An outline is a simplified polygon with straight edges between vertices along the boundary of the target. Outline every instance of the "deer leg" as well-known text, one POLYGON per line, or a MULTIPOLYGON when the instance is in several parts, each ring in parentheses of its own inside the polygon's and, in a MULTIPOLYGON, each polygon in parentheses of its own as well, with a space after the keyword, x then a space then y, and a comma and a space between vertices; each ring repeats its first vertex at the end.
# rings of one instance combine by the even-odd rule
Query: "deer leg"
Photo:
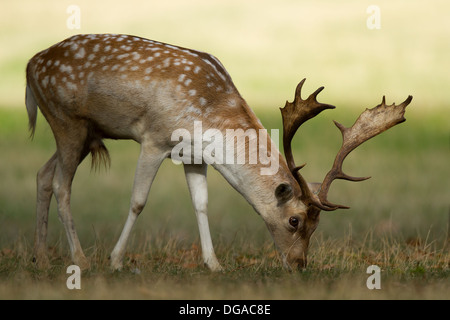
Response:
POLYGON ((37 175, 37 195, 36 218, 35 240, 34 245, 33 261, 40 267, 45 268, 49 266, 48 256, 47 255, 46 244, 48 225, 48 216, 51 199, 53 194, 52 185, 57 159, 57 154, 55 153, 39 171, 37 175))
POLYGON ((203 261, 208 266, 211 271, 221 271, 223 269, 217 259, 215 254, 211 238, 207 214, 208 193, 207 190, 207 181, 206 177, 207 173, 207 164, 197 165, 185 165, 184 166, 186 178, 192 201, 196 215, 199 229, 202 251, 203 261))
POLYGON ((130 233, 137 218, 142 211, 146 203, 151 186, 158 170, 162 162, 166 157, 166 155, 160 152, 149 143, 143 143, 141 145, 141 149, 136 170, 132 194, 130 207, 127 219, 119 239, 111 254, 111 268, 114 270, 121 270, 123 265, 123 258, 130 233))
POLYGON ((86 140, 87 136, 87 128, 80 125, 73 130, 69 126, 60 131, 60 134, 55 136, 58 148, 56 166, 54 173, 53 184, 53 192, 57 201, 58 217, 64 226, 68 240, 69 245, 73 262, 82 269, 89 269, 89 263, 82 250, 70 209, 70 202, 72 182, 77 168, 80 163, 88 153, 88 145, 86 140))
POLYGON ((70 207, 71 185, 74 173, 75 170, 69 170, 62 164, 58 161, 55 171, 55 176, 53 182, 53 191, 57 200, 58 216, 64 226, 66 233, 72 257, 72 261, 82 269, 86 269, 89 268, 89 263, 83 252, 78 236, 75 229, 75 225, 71 214, 70 207))

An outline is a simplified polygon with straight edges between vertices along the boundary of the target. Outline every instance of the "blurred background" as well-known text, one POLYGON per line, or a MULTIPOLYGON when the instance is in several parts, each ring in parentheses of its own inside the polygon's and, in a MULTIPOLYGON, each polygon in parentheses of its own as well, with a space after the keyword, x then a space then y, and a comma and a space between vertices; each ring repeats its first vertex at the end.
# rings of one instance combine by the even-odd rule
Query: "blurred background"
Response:
MULTIPOLYGON (((31 245, 34 230, 35 174, 55 150, 52 133, 40 115, 34 141, 28 139, 26 110, 24 104, 26 62, 36 53, 76 33, 125 33, 212 53, 224 64, 242 95, 268 128, 280 127, 281 119, 278 108, 292 100, 297 82, 306 77, 305 95, 324 85, 319 101, 338 106, 305 126, 295 141, 298 163, 307 162, 305 173, 308 180, 321 180, 330 167, 340 143, 340 135, 330 120, 335 119, 349 126, 363 109, 375 107, 386 94, 387 103, 401 103, 409 95, 415 96, 406 116, 408 121, 364 146, 348 159, 344 169, 351 175, 372 175, 374 179, 358 184, 334 182, 329 200, 350 205, 352 210, 325 214, 315 237, 339 237, 352 234, 363 239, 368 234, 389 234, 404 240, 419 238, 442 242, 448 240, 449 204, 450 26, 450 3, 444 0, 421 1, 349 0, 338 1, 256 0, 238 1, 174 0, 160 1, 1 0, 0 7, 0 246, 31 245)), ((75 176, 72 209, 84 246, 92 245, 102 234, 117 239, 126 216, 139 146, 132 142, 106 142, 112 156, 111 170, 92 173, 87 160, 75 176)), ((167 235, 192 240, 199 239, 182 168, 169 162, 164 164, 151 192, 148 204, 136 227, 135 238, 167 235)), ((210 221, 213 238, 232 242, 237 237, 248 237, 257 243, 267 241, 270 235, 248 204, 214 170, 210 170, 210 221)), ((52 203, 50 243, 66 243, 64 234, 52 203)))
POLYGON ((11 1, 1 1, 0 102, 1 107, 23 107, 24 69, 27 61, 33 54, 76 33, 126 33, 213 53, 223 62, 243 95, 254 108, 276 107, 292 96, 296 84, 305 76, 311 86, 324 85, 327 89, 323 94, 337 104, 369 106, 386 94, 389 100, 398 101, 410 94, 415 94, 416 109, 427 110, 448 105, 449 95, 445 94, 449 82, 450 22, 448 18, 449 4, 443 0, 433 0, 425 5, 419 0, 387 1, 362 1, 358 0, 330 1, 260 0, 236 1, 177 0, 159 1, 73 1, 29 0, 11 1), (74 16, 73 4, 80 9, 78 24, 74 16))

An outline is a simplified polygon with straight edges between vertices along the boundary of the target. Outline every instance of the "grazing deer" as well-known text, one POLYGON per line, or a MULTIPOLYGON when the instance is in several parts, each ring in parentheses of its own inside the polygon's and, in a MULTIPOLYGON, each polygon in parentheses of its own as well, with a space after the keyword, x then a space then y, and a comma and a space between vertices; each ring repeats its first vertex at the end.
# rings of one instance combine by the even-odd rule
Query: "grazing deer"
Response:
MULTIPOLYGON (((229 129, 252 129, 260 139, 263 126, 238 92, 225 68, 214 56, 206 53, 128 35, 92 34, 73 36, 35 55, 27 65, 26 105, 32 137, 35 130, 38 105, 51 128, 56 141, 57 151, 39 171, 37 177, 37 213, 34 253, 34 261, 42 265, 47 265, 46 244, 48 213, 52 194, 56 197, 58 214, 66 232, 73 262, 83 268, 87 268, 89 264, 80 245, 70 210, 71 183, 78 166, 90 152, 94 166, 102 162, 108 164, 110 160, 103 139, 131 139, 140 143, 141 148, 136 171, 128 217, 119 239, 111 254, 112 269, 121 269, 127 241, 135 221, 143 209, 154 178, 163 160, 170 157, 177 142, 170 137, 177 128, 186 128, 192 132, 194 121, 201 121, 203 128, 224 132, 229 129)), ((304 79, 297 87, 294 101, 281 109, 283 121, 285 160, 267 135, 268 147, 262 151, 271 153, 271 158, 278 161, 277 170, 271 174, 261 174, 264 163, 211 163, 231 185, 250 203, 265 222, 283 259, 284 265, 289 269, 306 267, 309 240, 318 224, 320 210, 330 211, 346 207, 328 202, 327 195, 331 182, 336 179, 359 181, 366 179, 348 176, 342 172, 342 162, 349 153, 363 142, 405 120, 404 115, 405 109, 412 99, 411 95, 400 105, 386 105, 384 97, 380 105, 363 113, 350 129, 336 123, 343 136, 343 144, 332 167, 321 184, 308 184, 300 174, 292 156, 291 141, 298 127, 305 121, 334 106, 317 102, 317 96, 323 87, 318 89, 305 100, 300 97, 304 79)), ((222 269, 214 253, 207 217, 207 163, 203 161, 184 162, 185 173, 198 223, 204 263, 213 271, 222 269)))

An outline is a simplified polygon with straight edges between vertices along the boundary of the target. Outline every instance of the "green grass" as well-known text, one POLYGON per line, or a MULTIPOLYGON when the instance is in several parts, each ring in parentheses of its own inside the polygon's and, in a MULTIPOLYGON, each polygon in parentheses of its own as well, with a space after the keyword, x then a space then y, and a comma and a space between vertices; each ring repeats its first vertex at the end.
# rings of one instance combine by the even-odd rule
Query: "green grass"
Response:
POLYGON ((52 268, 47 271, 38 271, 28 264, 29 252, 22 248, 14 248, 14 253, 3 250, 1 269, 0 296, 9 298, 46 299, 53 298, 64 299, 267 299, 448 299, 448 258, 441 249, 402 244, 386 238, 383 242, 383 251, 372 248, 370 243, 355 243, 347 239, 321 242, 320 247, 315 247, 311 257, 312 261, 308 269, 301 273, 288 273, 282 269, 270 243, 258 248, 245 242, 226 245, 219 243, 216 253, 226 268, 224 273, 211 273, 202 266, 198 245, 183 244, 173 240, 163 245, 147 244, 148 248, 126 256, 124 271, 111 273, 107 264, 107 253, 101 244, 94 249, 87 250, 92 264, 91 270, 82 273, 82 289, 78 291, 68 290, 65 286, 67 276, 66 269, 71 263, 66 254, 60 256, 58 250, 52 251, 52 268), (367 267, 373 263, 381 267, 381 290, 367 290, 367 267))
MULTIPOLYGON (((109 171, 91 172, 88 160, 81 165, 74 181, 72 208, 78 232, 92 267, 82 275, 82 291, 69 291, 65 286, 67 266, 71 264, 67 242, 53 202, 50 213, 48 245, 52 266, 49 270, 36 270, 31 262, 34 229, 35 173, 55 150, 50 129, 40 114, 35 139, 28 140, 26 111, 0 109, 1 178, 0 193, 0 298, 52 298, 75 299, 81 298, 218 299, 234 298, 277 299, 356 299, 360 298, 379 299, 415 298, 436 299, 448 298, 449 288, 450 257, 448 251, 448 186, 448 146, 441 117, 407 115, 407 122, 376 138, 350 156, 344 168, 351 174, 372 175, 372 179, 362 183, 334 182, 329 198, 350 205, 352 209, 322 214, 319 228, 312 237, 308 269, 301 273, 289 273, 284 270, 264 223, 239 194, 233 190, 217 172, 209 170, 209 211, 211 230, 218 258, 225 269, 225 273, 213 274, 203 266, 196 223, 182 169, 168 161, 164 163, 154 183, 148 202, 131 236, 123 272, 110 272, 108 257, 119 235, 126 217, 139 146, 131 141, 106 141, 112 157, 112 165, 109 171), (367 267, 374 263, 382 268, 382 290, 369 291, 365 285, 367 267)), ((348 126, 353 122, 352 117, 336 111, 336 118, 331 111, 305 125, 295 142, 296 158, 309 162, 303 173, 310 180, 321 179, 330 165, 340 142, 340 135, 329 119, 337 118, 348 126)), ((267 128, 280 127, 278 110, 257 113, 267 128)))

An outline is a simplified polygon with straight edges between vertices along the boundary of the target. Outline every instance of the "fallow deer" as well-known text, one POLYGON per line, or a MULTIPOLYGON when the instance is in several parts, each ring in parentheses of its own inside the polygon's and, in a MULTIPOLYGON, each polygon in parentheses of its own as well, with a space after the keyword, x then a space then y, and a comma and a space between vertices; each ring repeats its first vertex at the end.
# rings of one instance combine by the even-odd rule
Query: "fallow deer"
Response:
MULTIPOLYGON (((47 265, 46 241, 49 206, 53 193, 56 197, 58 214, 66 232, 73 262, 83 268, 90 267, 80 245, 70 210, 71 185, 76 169, 86 156, 91 152, 93 165, 110 161, 103 139, 133 139, 141 145, 128 216, 122 232, 110 256, 112 269, 121 269, 127 242, 134 223, 146 204, 149 191, 157 171, 163 160, 170 157, 176 142, 170 136, 177 128, 186 128, 192 133, 194 121, 201 121, 203 128, 217 130, 223 133, 229 129, 254 130, 260 139, 263 126, 236 89, 231 78, 219 60, 210 54, 129 35, 90 34, 73 36, 38 53, 28 62, 26 73, 26 105, 32 137, 35 130, 38 106, 51 128, 56 142, 56 152, 39 171, 37 177, 37 199, 34 259, 39 265, 47 265)), ((300 97, 304 79, 297 87, 294 100, 281 109, 283 122, 283 141, 286 159, 283 158, 268 136, 264 137, 270 145, 265 152, 271 153, 278 162, 277 170, 271 174, 261 174, 263 163, 212 163, 213 167, 250 203, 266 224, 281 255, 284 264, 288 269, 305 268, 310 237, 318 225, 320 210, 331 211, 347 207, 330 203, 326 198, 332 180, 341 179, 356 181, 367 179, 348 176, 342 172, 342 162, 349 153, 363 142, 405 120, 404 115, 405 109, 412 99, 411 95, 400 105, 386 105, 384 97, 380 105, 362 113, 353 126, 348 128, 336 123, 343 136, 343 143, 332 168, 321 183, 310 184, 305 181, 294 162, 291 145, 291 141, 299 126, 322 111, 335 107, 317 102, 317 97, 323 86, 304 100, 300 97)), ((213 271, 222 270, 214 252, 207 217, 207 163, 202 161, 184 163, 185 173, 198 223, 204 263, 213 271)))

